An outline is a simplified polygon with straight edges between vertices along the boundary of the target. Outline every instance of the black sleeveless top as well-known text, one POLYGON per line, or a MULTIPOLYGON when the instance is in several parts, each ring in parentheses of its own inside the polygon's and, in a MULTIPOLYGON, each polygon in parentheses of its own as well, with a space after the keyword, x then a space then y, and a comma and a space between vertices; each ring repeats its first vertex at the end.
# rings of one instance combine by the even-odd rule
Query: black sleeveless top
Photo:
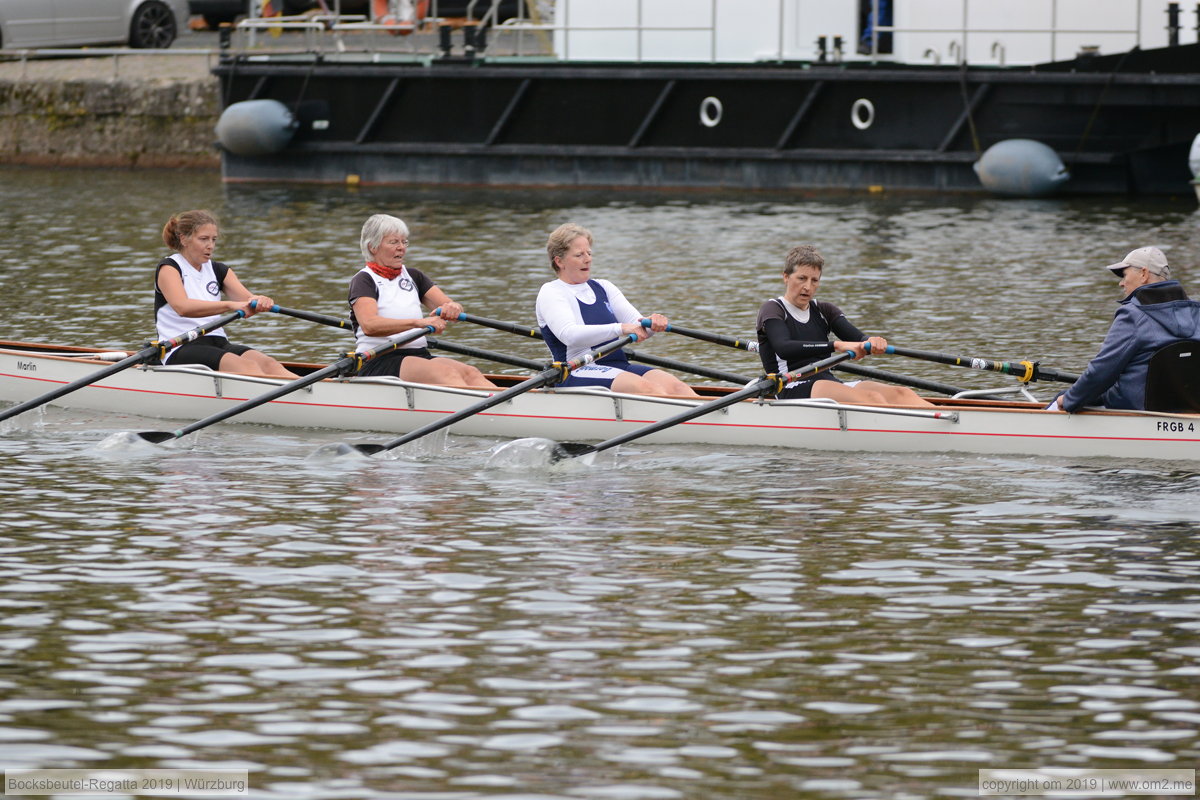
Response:
POLYGON ((828 302, 810 300, 808 322, 800 322, 786 309, 781 298, 775 298, 763 304, 759 313, 756 327, 759 344, 759 355, 766 373, 793 372, 807 365, 832 355, 834 351, 830 335, 841 341, 865 341, 868 337, 849 321, 838 307, 828 302))

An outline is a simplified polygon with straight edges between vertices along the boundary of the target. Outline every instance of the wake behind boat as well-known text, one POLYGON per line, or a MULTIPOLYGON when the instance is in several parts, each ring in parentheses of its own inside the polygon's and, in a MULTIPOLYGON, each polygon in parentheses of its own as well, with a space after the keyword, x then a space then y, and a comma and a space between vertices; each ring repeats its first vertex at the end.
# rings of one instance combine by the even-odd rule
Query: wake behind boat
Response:
MULTIPOLYGON (((841 451, 969 453, 1200 461, 1200 415, 1133 411, 1088 411, 1076 414, 1044 413, 1039 402, 933 398, 934 409, 848 405, 821 400, 745 400, 697 419, 657 431, 644 439, 649 443, 687 443, 720 446, 766 446, 841 451)), ((234 421, 292 427, 403 434, 489 397, 486 391, 411 383, 394 378, 331 378, 238 415, 234 421)), ((587 388, 537 389, 457 422, 449 429, 456 434, 505 438, 542 437, 557 440, 603 441, 661 420, 736 389, 696 385, 702 400, 634 395, 587 388)), ((198 366, 136 366, 54 400, 58 406, 158 418, 192 420, 220 412, 283 384, 280 380, 216 372, 198 366)), ((128 355, 92 348, 0 341, 0 401, 20 403, 93 373, 128 355)), ((516 384, 523 376, 489 376, 500 386, 516 384)), ((297 374, 311 373, 320 365, 287 364, 297 374)))

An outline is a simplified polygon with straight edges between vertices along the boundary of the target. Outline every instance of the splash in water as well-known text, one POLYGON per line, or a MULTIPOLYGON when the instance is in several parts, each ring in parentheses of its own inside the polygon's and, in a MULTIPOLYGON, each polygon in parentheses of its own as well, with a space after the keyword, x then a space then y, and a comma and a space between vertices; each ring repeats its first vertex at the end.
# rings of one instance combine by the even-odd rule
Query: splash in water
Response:
POLYGON ((542 469, 560 465, 565 468, 593 466, 597 454, 586 451, 587 446, 576 443, 559 443, 549 439, 531 437, 510 441, 492 448, 487 461, 487 467, 502 469, 542 469))
POLYGON ((98 454, 114 457, 123 457, 141 454, 149 454, 162 451, 163 446, 155 444, 141 437, 138 433, 130 431, 118 431, 107 436, 93 448, 98 454))

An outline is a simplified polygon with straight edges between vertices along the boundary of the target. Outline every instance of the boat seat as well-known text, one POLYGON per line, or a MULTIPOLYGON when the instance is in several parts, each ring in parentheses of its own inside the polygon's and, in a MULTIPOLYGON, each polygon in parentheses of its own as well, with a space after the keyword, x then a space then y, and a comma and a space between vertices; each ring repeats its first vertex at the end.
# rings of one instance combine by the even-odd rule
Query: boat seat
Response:
POLYGON ((1161 348, 1151 358, 1147 372, 1145 410, 1169 412, 1200 412, 1200 341, 1184 340, 1161 348))

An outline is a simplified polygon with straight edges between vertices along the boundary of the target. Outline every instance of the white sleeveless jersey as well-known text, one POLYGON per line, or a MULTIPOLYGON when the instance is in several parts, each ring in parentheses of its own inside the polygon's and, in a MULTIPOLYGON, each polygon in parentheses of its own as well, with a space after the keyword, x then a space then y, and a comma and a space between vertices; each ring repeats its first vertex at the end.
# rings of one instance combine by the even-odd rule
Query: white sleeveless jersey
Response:
MULTIPOLYGON (((407 268, 403 268, 401 274, 392 280, 385 279, 365 266, 361 271, 369 275, 376 286, 378 312, 380 316, 395 319, 420 319, 426 315, 421 305, 416 284, 410 276, 407 268)), ((407 331, 388 337, 372 337, 365 334, 359 325, 355 331, 357 339, 356 352, 363 352, 388 343, 391 339, 411 332, 407 331)), ((400 349, 416 349, 425 347, 427 338, 421 337, 404 345, 400 349)))
MULTIPOLYGON (((205 262, 198 271, 178 252, 170 257, 179 267, 186 295, 191 299, 219 301, 221 297, 221 287, 218 281, 211 261, 205 262)), ((158 338, 162 340, 174 337, 216 320, 221 314, 202 317, 185 317, 178 314, 168 303, 164 303, 156 312, 156 327, 158 338)), ((226 337, 223 328, 208 332, 208 335, 226 337)), ((174 350, 172 348, 164 359, 164 364, 174 350)))

